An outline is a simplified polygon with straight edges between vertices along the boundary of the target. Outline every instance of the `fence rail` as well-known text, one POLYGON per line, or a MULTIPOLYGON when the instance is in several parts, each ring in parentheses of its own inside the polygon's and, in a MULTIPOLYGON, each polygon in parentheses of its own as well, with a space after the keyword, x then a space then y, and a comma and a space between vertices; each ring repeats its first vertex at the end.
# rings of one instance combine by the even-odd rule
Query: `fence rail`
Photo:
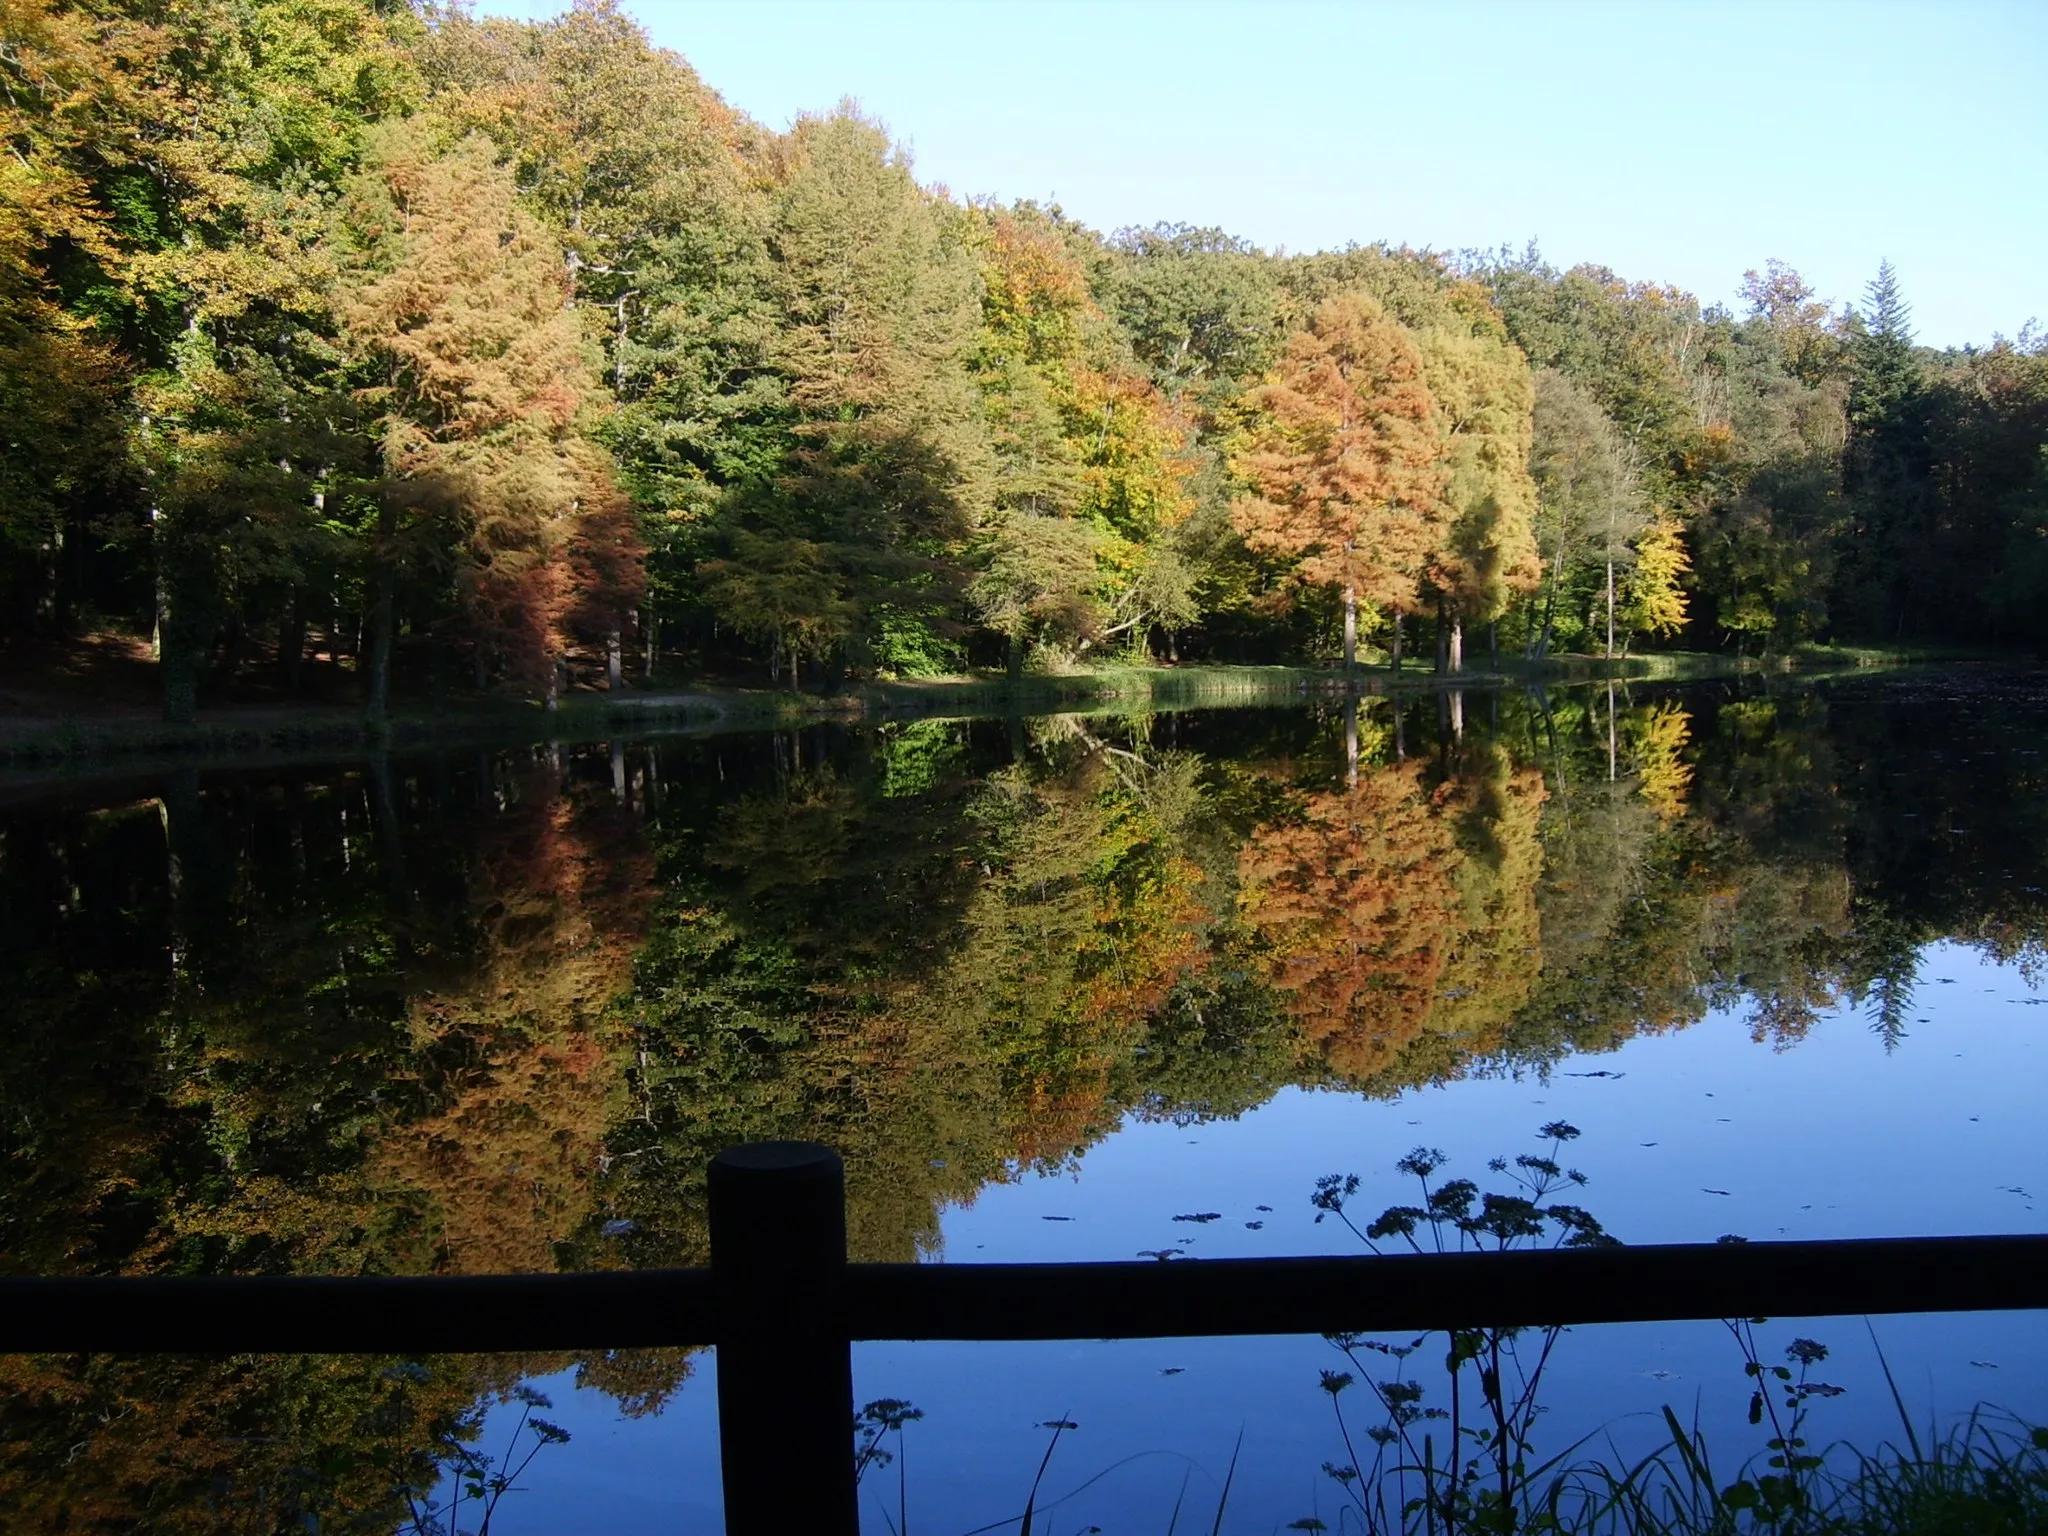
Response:
POLYGON ((857 1532, 850 1434, 852 1340, 1029 1340, 1414 1331, 1459 1327, 2048 1308, 2048 1235, 1652 1246, 1520 1252, 1080 1264, 850 1265, 845 1259, 843 1170, 830 1150, 801 1143, 763 1143, 722 1152, 710 1169, 712 1263, 709 1269, 482 1277, 0 1278, 0 1352, 378 1353, 507 1352, 716 1345, 727 1530, 733 1536, 773 1531, 857 1532))

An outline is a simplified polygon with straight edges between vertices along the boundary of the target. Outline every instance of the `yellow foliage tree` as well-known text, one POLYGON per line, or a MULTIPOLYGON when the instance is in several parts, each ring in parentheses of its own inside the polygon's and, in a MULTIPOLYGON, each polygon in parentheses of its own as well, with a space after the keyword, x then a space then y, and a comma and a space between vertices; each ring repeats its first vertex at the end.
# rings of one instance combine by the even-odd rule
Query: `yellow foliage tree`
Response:
POLYGON ((1685 627, 1689 616, 1688 600, 1683 584, 1692 571, 1692 563, 1685 544, 1683 524, 1669 513, 1658 513, 1637 538, 1633 568, 1629 571, 1621 612, 1628 639, 1642 632, 1661 637, 1678 633, 1685 627))

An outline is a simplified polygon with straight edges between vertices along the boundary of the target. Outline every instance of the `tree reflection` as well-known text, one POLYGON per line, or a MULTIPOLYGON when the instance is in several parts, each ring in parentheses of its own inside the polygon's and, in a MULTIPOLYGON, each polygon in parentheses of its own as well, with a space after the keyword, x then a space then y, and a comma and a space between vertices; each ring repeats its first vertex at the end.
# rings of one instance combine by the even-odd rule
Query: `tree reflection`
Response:
MULTIPOLYGON (((1248 1111, 1291 1082, 1386 1094, 1463 1075, 1535 1069, 1732 1008, 1781 1048, 1839 1006, 1861 1008, 1888 1048, 1910 1050, 1918 954, 1939 938, 2032 966, 2047 952, 2048 783, 2032 746, 2046 699, 1958 684, 1535 694, 1440 710, 1417 705, 1150 719, 956 723, 372 763, 320 776, 175 773, 137 797, 6 817, 0 848, 0 959, 15 982, 0 1064, 0 1262, 13 1272, 422 1273, 701 1263, 706 1256, 703 1167, 720 1146, 774 1136, 828 1141, 847 1157, 855 1257, 898 1260, 937 1250, 943 1211, 1027 1170, 1064 1165, 1131 1115, 1186 1123, 1248 1111)), ((258 1530, 304 1517, 375 1524, 493 1392, 560 1359, 521 1362, 12 1360, 0 1365, 0 1495, 31 1529, 122 1527, 217 1529, 227 1487, 258 1530)), ((683 1353, 594 1355, 574 1363, 631 1411, 656 1410, 689 1374, 683 1353)))

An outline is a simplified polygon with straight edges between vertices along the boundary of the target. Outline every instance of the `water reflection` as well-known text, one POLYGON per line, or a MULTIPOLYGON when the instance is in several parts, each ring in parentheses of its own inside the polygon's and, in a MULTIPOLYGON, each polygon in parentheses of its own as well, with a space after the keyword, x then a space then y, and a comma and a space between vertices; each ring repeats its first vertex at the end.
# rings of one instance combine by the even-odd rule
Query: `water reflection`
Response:
MULTIPOLYGON (((855 1256, 898 1260, 936 1249, 941 1211, 1107 1137, 1128 1116, 1183 1123, 1244 1112, 1291 1083, 1369 1094, 1553 1063, 1742 1004, 1760 1041, 1786 1046, 1843 999, 1910 1051, 1920 947, 1950 937, 2003 959, 2041 955, 2048 825, 2037 751, 2045 695, 2028 679, 1988 678, 1788 691, 1578 692, 1146 718, 955 722, 376 762, 320 774, 188 772, 116 792, 86 787, 6 813, 0 864, 10 1011, 0 1061, 8 1178, 0 1194, 0 1262, 15 1273, 535 1271, 703 1261, 702 1165, 720 1145, 771 1135, 828 1140, 848 1156, 855 1256)), ((483 1401, 528 1374, 575 1368, 635 1412, 659 1408, 691 1371, 683 1354, 632 1353, 570 1361, 0 1361, 0 1498, 47 1524, 219 1529, 229 1507, 266 1531, 313 1513, 330 1528, 391 1524, 483 1401)))

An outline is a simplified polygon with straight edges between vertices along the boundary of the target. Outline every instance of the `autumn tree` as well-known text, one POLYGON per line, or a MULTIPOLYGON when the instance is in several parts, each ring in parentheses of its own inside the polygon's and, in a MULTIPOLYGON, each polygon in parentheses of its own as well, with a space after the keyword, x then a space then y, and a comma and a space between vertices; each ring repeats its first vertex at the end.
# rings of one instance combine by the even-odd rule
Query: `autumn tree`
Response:
POLYGON ((1348 787, 1308 794, 1292 814, 1258 827, 1240 853, 1238 875, 1243 918, 1262 936, 1271 982, 1284 996, 1306 1043, 1342 1072, 1364 1076, 1387 1067, 1426 1025, 1448 957, 1446 942, 1458 901, 1456 874, 1462 854, 1422 779, 1423 766, 1413 760, 1366 773, 1348 787))
POLYGON ((983 569, 972 594, 984 620, 1009 638, 1012 675, 1020 668, 1026 631, 1032 627, 1082 649, 1120 635, 1134 637, 1139 651, 1154 624, 1181 625, 1195 618, 1194 577, 1174 538, 1190 511, 1189 425, 1136 366, 1095 301, 1071 230, 1055 215, 1026 205, 990 214, 982 248, 985 317, 977 368, 987 405, 996 466, 983 569))
POLYGON ((76 277, 88 270, 112 287, 126 282, 125 257, 114 216, 101 195, 107 173, 130 175, 157 107, 148 76, 169 41, 154 27, 35 0, 18 0, 0 11, 0 135, 10 147, 9 173, 0 180, 0 591, 9 601, 5 622, 61 631, 77 587, 89 502, 123 471, 122 421, 106 407, 124 388, 132 368, 120 357, 109 329, 65 306, 60 262, 76 277))
POLYGON ((1442 543, 1432 553, 1428 579, 1439 595, 1444 632, 1439 655, 1448 671, 1461 671, 1465 625, 1469 621, 1493 624, 1514 599, 1536 589, 1542 571, 1534 530, 1537 490, 1529 469, 1534 388, 1528 367, 1481 290, 1467 282, 1442 297, 1439 315, 1416 335, 1444 446, 1448 516, 1442 543))
POLYGON ((1233 505, 1233 519, 1252 549, 1289 559, 1300 584, 1338 589, 1343 604, 1345 665, 1356 666, 1357 608, 1361 600, 1392 612, 1397 628, 1402 612, 1414 606, 1426 559, 1442 542, 1445 527, 1444 474, 1436 410, 1413 338, 1372 299, 1348 294, 1329 299, 1290 340, 1281 360, 1246 399, 1254 415, 1232 465, 1249 492, 1233 505))
POLYGON ((570 294, 602 356, 602 373, 614 406, 596 432, 613 453, 648 552, 642 642, 651 669, 659 625, 692 619, 699 599, 691 568, 703 557, 721 502, 735 488, 774 474, 786 449, 786 382, 773 365, 776 330, 768 249, 768 135, 720 100, 681 56, 652 46, 643 29, 608 0, 580 0, 559 16, 533 24, 445 11, 424 50, 439 109, 457 123, 486 133, 512 160, 524 205, 562 246, 570 294))
POLYGON ((1682 632, 1688 620, 1688 602, 1683 582, 1693 569, 1679 520, 1667 514, 1655 518, 1640 534, 1619 610, 1625 651, 1635 635, 1646 634, 1662 638, 1682 632))
POLYGON ((480 135, 447 146, 431 118, 386 130, 351 195, 350 222, 360 255, 339 302, 349 341, 367 375, 358 395, 373 415, 381 472, 365 489, 377 499, 368 712, 377 719, 387 712, 401 579, 451 578, 474 636, 479 670, 492 661, 523 680, 541 679, 557 646, 556 620, 578 598, 610 614, 609 629, 637 597, 637 574, 618 534, 578 525, 586 518, 610 518, 615 503, 609 461, 580 429, 580 416, 594 387, 575 313, 566 305, 561 252, 515 203, 512 179, 480 135), (585 566, 603 592, 573 593, 563 550, 577 533, 613 558, 591 557, 585 566))

